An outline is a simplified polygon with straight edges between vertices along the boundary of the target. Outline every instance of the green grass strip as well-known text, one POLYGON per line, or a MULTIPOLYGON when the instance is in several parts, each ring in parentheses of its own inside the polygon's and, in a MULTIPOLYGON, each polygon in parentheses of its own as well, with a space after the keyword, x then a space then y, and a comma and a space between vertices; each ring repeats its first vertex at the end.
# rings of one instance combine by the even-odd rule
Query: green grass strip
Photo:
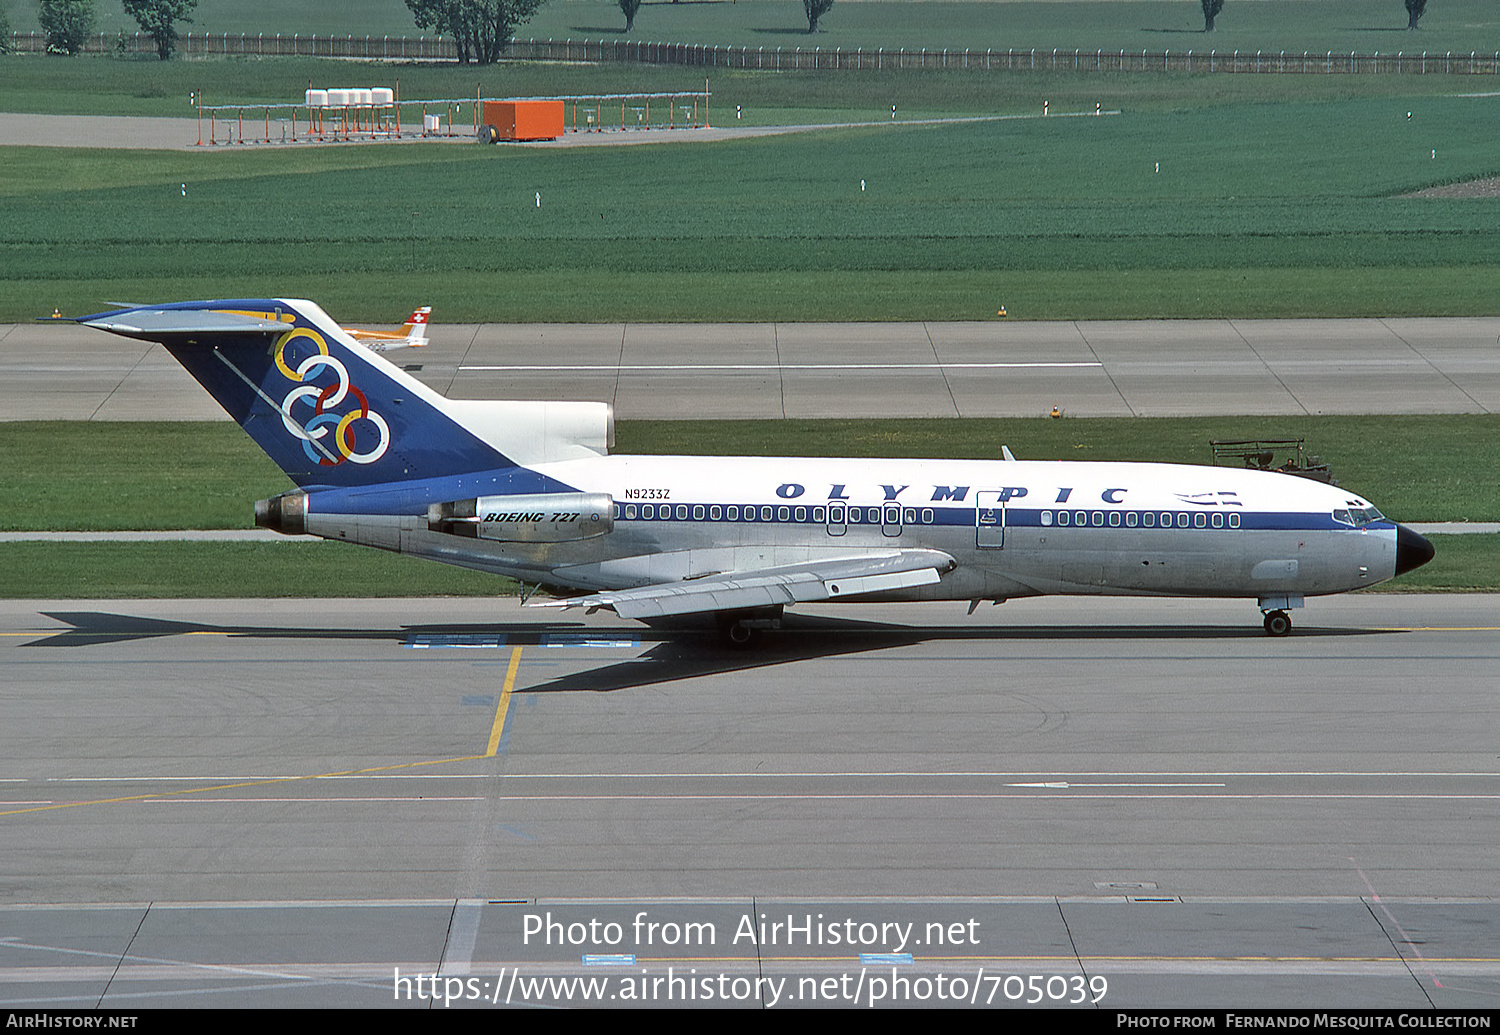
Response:
POLYGON ((516 584, 509 579, 390 553, 333 542, 289 542, 264 543, 144 542, 98 542, 76 543, 29 542, 0 544, 0 598, 28 599, 127 598, 488 596, 514 594, 516 584))

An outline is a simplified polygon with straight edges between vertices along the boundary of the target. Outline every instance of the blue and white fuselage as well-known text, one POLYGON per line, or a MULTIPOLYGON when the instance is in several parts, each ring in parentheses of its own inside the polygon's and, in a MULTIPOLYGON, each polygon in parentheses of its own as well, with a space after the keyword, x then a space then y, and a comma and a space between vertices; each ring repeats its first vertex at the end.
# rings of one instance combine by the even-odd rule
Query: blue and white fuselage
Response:
POLYGON ((416 555, 579 593, 548 605, 609 607, 630 618, 704 612, 750 626, 798 602, 838 600, 997 600, 1041 594, 1118 594, 1253 598, 1267 615, 1266 630, 1280 635, 1291 628, 1285 613, 1308 597, 1372 586, 1431 559, 1431 544, 1346 490, 1279 473, 1170 464, 900 459, 611 456, 612 418, 605 404, 448 400, 357 343, 313 303, 285 299, 200 302, 131 309, 81 319, 87 325, 164 344, 289 475, 298 488, 257 506, 257 521, 270 527, 416 555))

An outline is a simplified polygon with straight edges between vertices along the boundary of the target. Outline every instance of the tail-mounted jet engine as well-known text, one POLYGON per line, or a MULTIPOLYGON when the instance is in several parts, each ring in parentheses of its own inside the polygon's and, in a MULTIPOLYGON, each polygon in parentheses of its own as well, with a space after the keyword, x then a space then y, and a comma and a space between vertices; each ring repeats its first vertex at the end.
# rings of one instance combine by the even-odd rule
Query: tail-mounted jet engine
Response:
POLYGON ((607 534, 613 530, 614 506, 612 496, 605 493, 557 493, 549 494, 490 496, 430 505, 427 524, 432 531, 475 538, 507 542, 546 543, 583 540, 607 534))

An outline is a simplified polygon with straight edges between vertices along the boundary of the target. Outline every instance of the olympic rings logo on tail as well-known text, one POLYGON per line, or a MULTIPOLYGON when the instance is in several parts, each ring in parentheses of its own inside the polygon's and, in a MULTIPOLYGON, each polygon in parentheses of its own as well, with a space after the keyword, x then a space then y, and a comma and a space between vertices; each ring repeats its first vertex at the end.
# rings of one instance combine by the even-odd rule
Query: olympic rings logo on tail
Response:
POLYGON ((297 328, 282 335, 275 344, 274 359, 277 369, 290 381, 302 383, 285 395, 280 406, 283 422, 290 433, 300 439, 309 458, 327 467, 348 461, 358 464, 374 463, 386 453, 391 439, 389 426, 378 413, 370 409, 365 395, 352 381, 345 365, 330 354, 326 341, 317 331, 307 328, 297 328), (298 339, 307 339, 318 351, 300 360, 294 368, 288 364, 287 347, 298 339), (359 420, 372 424, 378 433, 378 442, 363 451, 358 450, 360 436, 355 426, 359 420), (321 386, 310 382, 325 369, 334 375, 334 383, 321 386), (312 409, 311 416, 303 422, 292 411, 299 403, 312 409), (357 405, 340 412, 338 408, 351 398, 357 405))

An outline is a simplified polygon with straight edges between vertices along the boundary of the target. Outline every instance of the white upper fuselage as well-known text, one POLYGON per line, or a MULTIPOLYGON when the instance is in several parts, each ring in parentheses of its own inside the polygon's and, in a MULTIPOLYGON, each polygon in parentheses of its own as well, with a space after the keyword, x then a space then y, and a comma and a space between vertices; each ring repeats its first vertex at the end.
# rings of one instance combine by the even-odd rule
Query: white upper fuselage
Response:
POLYGON ((609 535, 573 542, 525 544, 467 541, 460 546, 414 527, 403 534, 402 550, 420 553, 431 544, 442 559, 570 588, 613 589, 664 583, 726 572, 759 570, 857 551, 932 550, 949 554, 957 564, 939 583, 893 594, 910 599, 986 599, 1049 593, 1130 593, 1262 597, 1340 592, 1381 581, 1395 573, 1395 526, 1357 516, 1370 505, 1351 493, 1298 477, 1261 471, 1168 464, 907 459, 609 456, 538 466, 536 470, 582 491, 609 493, 615 501, 615 524, 609 535))

